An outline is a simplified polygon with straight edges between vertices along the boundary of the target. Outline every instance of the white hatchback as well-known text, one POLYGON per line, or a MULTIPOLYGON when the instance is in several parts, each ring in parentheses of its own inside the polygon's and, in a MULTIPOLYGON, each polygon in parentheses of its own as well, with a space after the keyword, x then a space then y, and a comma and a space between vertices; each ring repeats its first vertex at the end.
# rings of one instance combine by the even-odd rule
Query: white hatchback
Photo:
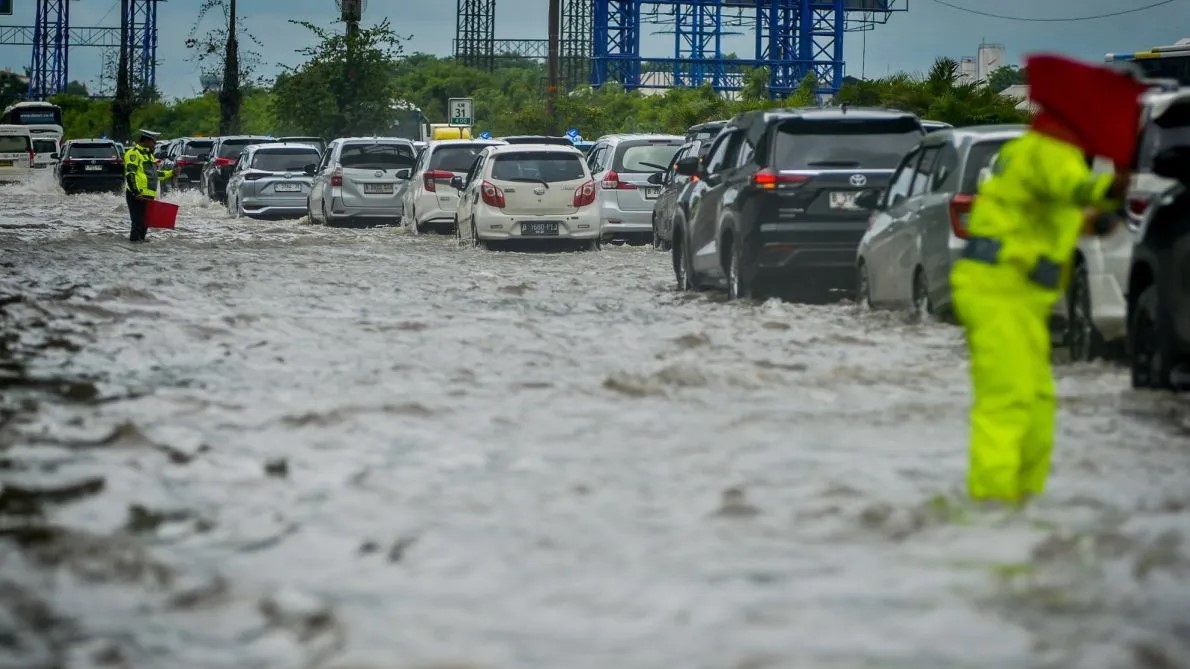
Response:
POLYGON ((595 183, 581 153, 577 148, 554 145, 507 145, 489 147, 481 152, 466 177, 454 177, 450 182, 460 194, 456 213, 457 229, 460 240, 470 239, 475 246, 486 246, 488 241, 507 240, 540 240, 563 239, 582 241, 590 251, 600 248, 600 226, 595 183))
POLYGON ((0 125, 0 182, 11 181, 24 181, 31 173, 34 166, 35 156, 33 148, 31 133, 26 126, 16 125, 0 125))
POLYGON ((404 222, 419 233, 435 228, 445 232, 452 232, 454 224, 455 212, 457 207, 456 192, 449 184, 455 176, 465 176, 473 165, 479 153, 489 146, 503 145, 505 142, 485 140, 446 140, 430 142, 420 153, 416 163, 409 173, 400 175, 409 180, 403 198, 404 222))

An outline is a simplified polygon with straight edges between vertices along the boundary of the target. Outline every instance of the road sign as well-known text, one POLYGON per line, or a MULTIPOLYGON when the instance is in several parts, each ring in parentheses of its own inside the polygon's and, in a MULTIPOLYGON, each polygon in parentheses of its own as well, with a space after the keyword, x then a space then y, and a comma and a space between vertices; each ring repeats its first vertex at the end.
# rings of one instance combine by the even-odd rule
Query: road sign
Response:
POLYGON ((454 127, 471 127, 473 124, 473 98, 453 98, 449 100, 448 106, 449 126, 454 127))
POLYGON ((0 15, 13 15, 13 0, 0 0, 0 15))

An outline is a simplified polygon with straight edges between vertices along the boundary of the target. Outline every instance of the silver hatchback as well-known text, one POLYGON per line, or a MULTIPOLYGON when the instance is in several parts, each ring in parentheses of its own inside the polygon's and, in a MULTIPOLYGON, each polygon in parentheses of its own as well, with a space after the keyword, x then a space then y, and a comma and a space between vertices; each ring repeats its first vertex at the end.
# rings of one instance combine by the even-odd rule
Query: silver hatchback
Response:
POLYGON ((228 212, 237 217, 299 217, 306 213, 306 201, 311 187, 311 178, 305 174, 306 166, 317 162, 321 156, 316 148, 302 144, 276 143, 250 146, 241 153, 230 175, 226 191, 228 212))
POLYGON ((377 137, 365 138, 337 138, 327 148, 318 165, 310 167, 307 173, 314 178, 306 207, 311 221, 327 224, 349 223, 376 224, 400 224, 403 213, 402 199, 408 180, 408 169, 412 168, 416 160, 416 151, 411 141, 405 139, 377 137))

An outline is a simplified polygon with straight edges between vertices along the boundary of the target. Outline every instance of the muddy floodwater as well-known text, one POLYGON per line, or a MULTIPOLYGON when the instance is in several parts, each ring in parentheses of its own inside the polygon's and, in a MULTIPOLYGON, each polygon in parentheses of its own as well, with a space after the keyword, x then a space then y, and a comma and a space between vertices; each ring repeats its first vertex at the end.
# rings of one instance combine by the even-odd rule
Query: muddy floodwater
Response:
POLYGON ((413 235, 399 228, 331 229, 301 221, 237 221, 192 193, 169 196, 183 206, 176 232, 151 232, 149 245, 130 246, 122 199, 112 195, 63 196, 46 178, 0 192, 0 668, 513 669, 1110 669, 1190 667, 1190 421, 1184 399, 1131 391, 1123 368, 1104 363, 1059 366, 1060 426, 1051 488, 1023 514, 972 508, 963 501, 968 380, 961 332, 952 326, 841 304, 730 303, 715 294, 677 294, 667 256, 644 247, 608 247, 598 253, 493 252, 456 246, 453 237, 413 235))

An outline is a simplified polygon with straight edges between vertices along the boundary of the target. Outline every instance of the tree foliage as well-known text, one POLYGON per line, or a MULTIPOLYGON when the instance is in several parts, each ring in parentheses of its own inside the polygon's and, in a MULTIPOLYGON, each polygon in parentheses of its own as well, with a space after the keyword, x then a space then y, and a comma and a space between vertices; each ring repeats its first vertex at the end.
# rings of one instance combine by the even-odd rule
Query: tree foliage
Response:
POLYGON ((1026 74, 1024 69, 1014 65, 1010 65, 1001 67, 991 72, 987 78, 986 83, 989 88, 998 93, 1002 93, 1006 89, 1014 85, 1026 84, 1026 74))
MULTIPOLYGON (((197 18, 184 43, 191 54, 189 60, 199 65, 201 73, 223 76, 226 65, 230 4, 227 0, 202 0, 197 18)), ((239 39, 248 41, 252 46, 245 48, 243 42, 239 44, 236 67, 239 73, 239 82, 242 87, 267 83, 259 74, 263 61, 261 53, 255 49, 263 48, 262 42, 245 27, 243 15, 236 15, 236 34, 239 39)))

